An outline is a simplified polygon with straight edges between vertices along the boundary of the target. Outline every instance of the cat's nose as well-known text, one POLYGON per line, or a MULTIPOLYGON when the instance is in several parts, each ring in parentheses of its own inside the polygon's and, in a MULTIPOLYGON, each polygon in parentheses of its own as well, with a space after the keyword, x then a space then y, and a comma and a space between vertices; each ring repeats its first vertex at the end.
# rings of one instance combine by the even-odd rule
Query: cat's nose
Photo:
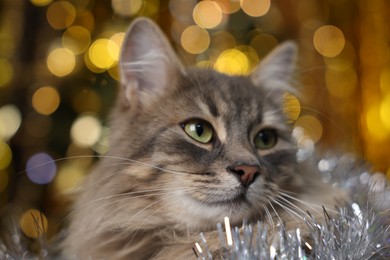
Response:
POLYGON ((238 176, 241 183, 244 187, 247 187, 253 183, 255 179, 260 173, 260 167, 256 166, 248 165, 244 164, 240 164, 240 165, 228 167, 227 170, 232 173, 237 175, 238 176))

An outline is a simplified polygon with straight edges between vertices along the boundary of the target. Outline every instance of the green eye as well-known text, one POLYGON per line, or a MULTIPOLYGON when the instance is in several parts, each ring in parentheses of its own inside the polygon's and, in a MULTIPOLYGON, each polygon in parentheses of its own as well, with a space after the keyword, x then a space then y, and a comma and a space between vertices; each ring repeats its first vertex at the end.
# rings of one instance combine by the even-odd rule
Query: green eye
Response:
POLYGON ((254 140, 254 144, 257 149, 259 149, 264 150, 273 148, 276 145, 277 141, 277 134, 276 130, 272 129, 263 129, 255 136, 254 140))
POLYGON ((189 136, 193 139, 201 143, 205 144, 210 142, 212 138, 213 134, 213 132, 211 126, 206 122, 202 120, 195 119, 187 122, 183 124, 183 128, 184 130, 187 134, 189 136))

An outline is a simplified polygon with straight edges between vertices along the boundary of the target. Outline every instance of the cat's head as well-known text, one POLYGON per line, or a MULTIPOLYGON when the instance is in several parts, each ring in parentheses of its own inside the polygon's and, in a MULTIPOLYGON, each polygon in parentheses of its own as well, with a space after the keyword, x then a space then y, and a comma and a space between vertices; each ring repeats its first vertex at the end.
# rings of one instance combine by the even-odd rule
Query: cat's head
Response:
POLYGON ((141 162, 122 166, 119 170, 130 177, 129 183, 121 182, 120 186, 123 191, 128 190, 146 189, 164 191, 154 199, 158 201, 158 213, 185 224, 190 227, 222 220, 223 216, 229 216, 232 222, 240 223, 242 219, 259 218, 279 189, 287 189, 295 183, 297 177, 292 174, 296 164, 295 154, 296 149, 287 120, 283 112, 283 94, 290 86, 291 77, 293 73, 297 46, 290 42, 281 45, 259 64, 249 76, 228 76, 209 69, 185 69, 170 46, 165 36, 154 23, 146 19, 138 19, 132 26, 124 40, 120 59, 121 89, 118 104, 113 116, 112 129, 112 153, 121 156, 141 162))

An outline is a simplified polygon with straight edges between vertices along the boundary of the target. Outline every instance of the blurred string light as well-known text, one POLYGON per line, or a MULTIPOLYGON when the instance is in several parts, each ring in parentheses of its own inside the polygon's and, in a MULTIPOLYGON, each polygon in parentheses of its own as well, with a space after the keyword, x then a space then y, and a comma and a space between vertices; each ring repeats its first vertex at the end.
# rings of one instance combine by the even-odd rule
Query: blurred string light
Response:
POLYGON ((140 13, 141 10, 145 3, 145 1, 143 0, 133 0, 129 1, 119 0, 112 0, 112 7, 115 13, 116 13, 123 16, 133 16, 139 13, 140 13))
POLYGON ((8 144, 0 140, 0 170, 3 170, 7 168, 8 167, 12 160, 12 152, 8 144))
POLYGON ((37 184, 47 184, 51 182, 54 178, 57 172, 57 166, 52 157, 46 153, 42 152, 43 153, 39 153, 35 154, 29 158, 26 164, 26 172, 29 179, 33 182, 37 184))
POLYGON ((53 0, 30 0, 30 1, 33 5, 40 6, 46 6, 50 4, 53 0))
POLYGON ((248 58, 244 53, 237 49, 228 49, 221 53, 218 57, 214 65, 214 69, 222 73, 228 74, 231 75, 243 75, 248 74, 251 70, 248 58))
POLYGON ((87 50, 90 45, 91 41, 91 35, 89 31, 85 28, 81 26, 72 26, 68 28, 67 28, 65 32, 63 33, 62 40, 63 47, 71 51, 76 55, 82 54, 83 53, 87 50))
POLYGON ((218 4, 221 8, 223 13, 226 14, 232 14, 240 10, 241 6, 240 4, 240 0, 214 0, 214 2, 218 3, 218 4))
POLYGON ((30 238, 36 239, 45 236, 47 232, 48 228, 48 221, 46 216, 40 211, 36 209, 27 209, 23 214, 20 219, 19 224, 21 229, 26 236, 30 238))
POLYGON ((210 37, 208 31, 196 25, 192 25, 192 26, 187 27, 183 32, 181 36, 181 44, 184 49, 188 52, 192 54, 199 54, 203 52, 209 47, 210 41, 210 37))
POLYGON ((51 73, 58 77, 64 77, 70 74, 74 69, 76 65, 76 59, 74 53, 68 49, 64 48, 57 48, 52 51, 49 54, 47 58, 47 66, 51 73))
POLYGON ((217 27, 222 22, 223 16, 222 10, 218 3, 213 1, 201 1, 194 7, 193 12, 193 19, 198 26, 204 28, 209 29, 217 27))
POLYGON ((345 39, 343 33, 340 29, 335 26, 331 25, 326 25, 319 28, 315 31, 313 40, 314 46, 318 52, 322 55, 326 57, 334 57, 341 53, 345 45, 345 39))
POLYGON ((283 110, 284 112, 287 116, 288 121, 292 123, 292 122, 296 121, 299 117, 301 112, 301 106, 299 101, 296 96, 286 92, 283 97, 284 99, 284 103, 283 110))
POLYGON ((65 29, 70 26, 72 25, 76 18, 76 9, 70 2, 66 1, 55 1, 48 7, 46 15, 47 15, 47 20, 50 25, 55 29, 60 30, 65 29))
POLYGON ((32 105, 35 110, 39 113, 43 115, 49 115, 56 111, 59 106, 60 102, 60 96, 58 92, 54 87, 49 86, 45 86, 40 88, 33 94, 32 99, 32 105))
POLYGON ((296 121, 294 125, 295 128, 300 128, 304 129, 304 134, 310 138, 314 143, 318 142, 321 138, 323 133, 323 128, 321 123, 316 117, 309 115, 305 115, 300 117, 296 120, 296 121))
POLYGON ((21 114, 18 108, 14 105, 7 105, 0 107, 0 140, 8 141, 11 137, 12 138, 19 128, 21 124, 22 118, 21 114))
POLYGON ((89 114, 83 114, 78 117, 73 123, 71 129, 71 137, 73 142, 77 145, 81 147, 90 147, 94 145, 98 141, 101 136, 102 130, 102 126, 99 120, 95 115, 89 114))
POLYGON ((269 0, 240 0, 241 7, 244 12, 248 15, 253 17, 257 17, 265 15, 269 10, 271 5, 271 1, 269 0))

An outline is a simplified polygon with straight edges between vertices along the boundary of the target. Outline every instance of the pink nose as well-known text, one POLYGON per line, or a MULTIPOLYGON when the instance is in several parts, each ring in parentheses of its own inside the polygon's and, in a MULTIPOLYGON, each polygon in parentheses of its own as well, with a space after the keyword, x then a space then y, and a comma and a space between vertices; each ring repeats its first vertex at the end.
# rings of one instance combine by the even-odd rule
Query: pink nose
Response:
POLYGON ((260 169, 258 166, 254 166, 242 164, 242 165, 235 166, 228 169, 228 171, 229 171, 235 174, 239 177, 241 184, 245 187, 247 187, 254 182, 255 178, 260 174, 260 169))

